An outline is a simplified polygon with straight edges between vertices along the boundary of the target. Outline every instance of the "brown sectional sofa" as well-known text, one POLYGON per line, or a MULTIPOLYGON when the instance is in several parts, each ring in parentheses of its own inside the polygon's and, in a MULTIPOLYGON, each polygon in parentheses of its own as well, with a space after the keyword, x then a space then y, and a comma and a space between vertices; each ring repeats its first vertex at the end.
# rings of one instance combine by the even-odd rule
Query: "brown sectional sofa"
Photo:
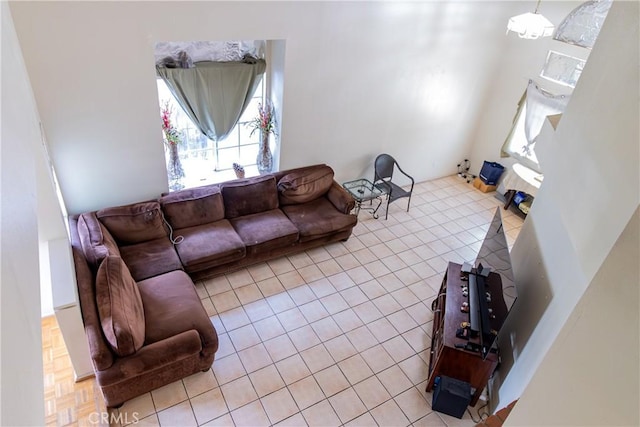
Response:
POLYGON ((355 201, 333 178, 333 170, 325 165, 315 165, 247 179, 243 179, 166 194, 155 200, 84 213, 70 218, 71 240, 83 318, 97 380, 108 406, 113 407, 141 394, 210 367, 218 347, 217 334, 195 290, 193 281, 235 270, 251 264, 348 238, 358 218, 350 213, 355 201))

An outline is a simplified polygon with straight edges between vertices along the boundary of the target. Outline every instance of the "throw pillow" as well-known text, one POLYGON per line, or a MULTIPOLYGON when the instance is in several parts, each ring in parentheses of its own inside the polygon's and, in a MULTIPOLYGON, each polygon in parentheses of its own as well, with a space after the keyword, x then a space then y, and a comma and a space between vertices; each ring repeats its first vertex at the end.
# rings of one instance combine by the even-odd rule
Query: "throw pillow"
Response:
POLYGON ((137 285, 123 260, 117 256, 108 256, 102 262, 98 270, 96 281, 96 301, 101 325, 106 339, 110 346, 117 355, 123 357, 133 354, 142 347, 145 337, 145 320, 142 300, 137 285))
POLYGON ((278 183, 278 188, 280 195, 280 201, 281 205, 288 205, 305 203, 316 199, 326 194, 333 182, 334 172, 331 167, 325 165, 312 168, 307 170, 299 171, 283 176, 278 183))

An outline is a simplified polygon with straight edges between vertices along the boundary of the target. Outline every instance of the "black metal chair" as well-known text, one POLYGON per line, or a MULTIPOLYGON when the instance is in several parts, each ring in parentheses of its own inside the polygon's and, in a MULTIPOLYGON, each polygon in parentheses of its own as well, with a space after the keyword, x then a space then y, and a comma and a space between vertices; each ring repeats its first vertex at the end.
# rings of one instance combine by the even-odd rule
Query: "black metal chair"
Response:
POLYGON ((385 217, 387 220, 388 214, 389 204, 401 198, 408 197, 407 212, 409 211, 410 202, 414 184, 414 179, 400 168, 400 167, 393 157, 387 154, 381 154, 375 159, 374 166, 374 185, 387 194, 387 203, 385 217), (401 174, 411 182, 410 189, 406 190, 402 187, 393 181, 393 175, 396 168, 401 174))

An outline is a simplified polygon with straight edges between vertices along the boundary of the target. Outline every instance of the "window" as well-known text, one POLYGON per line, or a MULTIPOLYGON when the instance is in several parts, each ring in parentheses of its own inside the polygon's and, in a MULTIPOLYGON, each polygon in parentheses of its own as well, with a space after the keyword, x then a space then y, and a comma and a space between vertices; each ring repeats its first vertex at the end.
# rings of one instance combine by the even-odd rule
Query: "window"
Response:
MULTIPOLYGON (((171 116, 172 122, 178 131, 182 141, 178 148, 179 157, 185 173, 182 183, 183 187, 189 188, 222 181, 234 177, 233 170, 233 163, 238 163, 247 169, 255 166, 258 150, 259 136, 257 132, 250 136, 251 130, 245 125, 256 116, 258 109, 258 104, 264 101, 264 76, 246 109, 232 132, 223 140, 216 142, 206 137, 193 123, 184 112, 162 79, 158 77, 157 82, 158 95, 161 109, 168 102, 172 112, 171 116), (223 175, 219 172, 228 172, 223 175)), ((169 151, 165 150, 166 158, 169 162, 169 151)))
POLYGON ((539 165, 535 152, 535 143, 529 144, 526 137, 525 130, 526 104, 523 99, 523 105, 518 111, 511 133, 508 138, 505 151, 519 162, 532 169, 540 172, 539 165))

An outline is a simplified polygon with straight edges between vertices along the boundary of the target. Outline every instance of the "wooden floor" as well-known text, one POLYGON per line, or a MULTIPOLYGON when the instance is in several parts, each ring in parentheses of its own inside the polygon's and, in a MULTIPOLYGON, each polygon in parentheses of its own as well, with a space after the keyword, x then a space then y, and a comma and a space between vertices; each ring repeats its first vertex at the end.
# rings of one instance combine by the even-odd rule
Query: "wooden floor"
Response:
POLYGON ((75 382, 71 362, 60 331, 55 316, 49 316, 42 319, 42 333, 44 380, 45 420, 47 426, 64 426, 68 425, 91 426, 108 426, 108 415, 103 400, 94 378, 90 378, 79 382, 75 382))

